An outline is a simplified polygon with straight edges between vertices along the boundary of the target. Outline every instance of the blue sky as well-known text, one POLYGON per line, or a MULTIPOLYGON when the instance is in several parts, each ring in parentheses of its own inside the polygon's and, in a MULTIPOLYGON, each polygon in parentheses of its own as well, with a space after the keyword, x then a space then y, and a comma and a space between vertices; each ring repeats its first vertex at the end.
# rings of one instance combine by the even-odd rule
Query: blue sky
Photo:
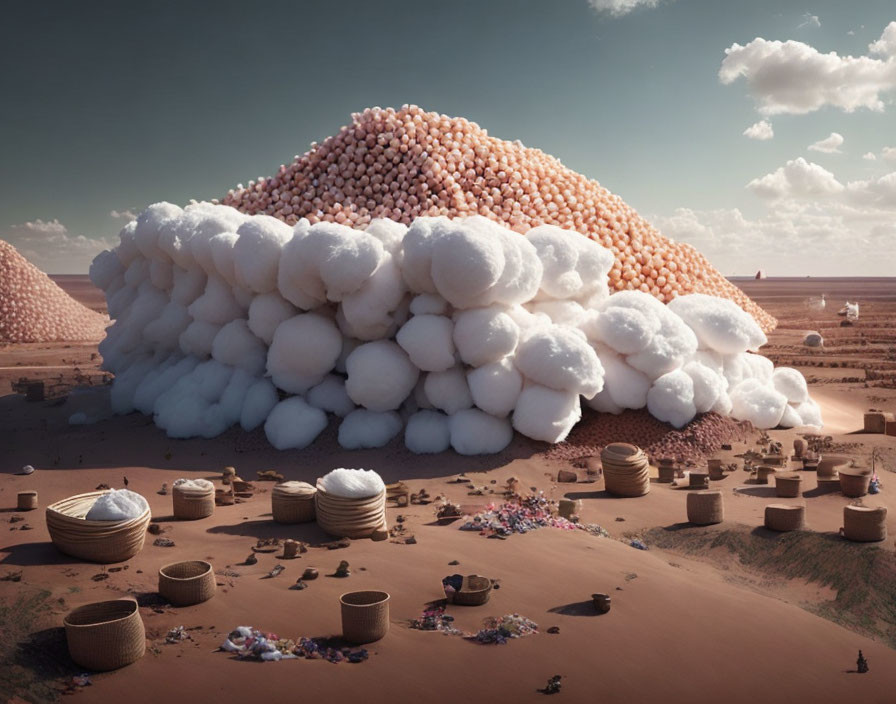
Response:
POLYGON ((266 2, 257 10, 247 3, 17 3, 7 8, 0 32, 2 158, 0 162, 0 235, 50 273, 85 271, 91 256, 111 243, 130 214, 160 199, 178 203, 220 196, 237 183, 267 174, 349 122, 349 114, 372 105, 397 106, 406 103, 476 121, 493 135, 538 147, 616 192, 673 238, 693 242, 726 274, 751 273, 761 266, 773 275, 888 274, 896 257, 896 30, 893 2, 729 2, 690 0, 460 0, 451 2, 266 2), (743 131, 764 119, 771 127, 771 139, 750 139, 743 131))

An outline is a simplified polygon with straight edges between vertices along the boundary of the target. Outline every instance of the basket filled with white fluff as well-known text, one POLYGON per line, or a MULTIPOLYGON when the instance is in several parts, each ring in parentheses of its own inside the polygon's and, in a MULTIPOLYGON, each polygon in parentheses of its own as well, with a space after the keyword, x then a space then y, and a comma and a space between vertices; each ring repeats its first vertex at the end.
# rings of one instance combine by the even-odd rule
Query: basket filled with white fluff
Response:
POLYGON ((150 508, 145 498, 133 491, 123 489, 91 492, 70 497, 52 504, 46 508, 46 522, 52 542, 63 553, 84 560, 100 563, 112 563, 124 561, 136 555, 143 547, 146 531, 151 518, 150 508))
POLYGON ((174 482, 172 490, 173 514, 176 518, 184 520, 194 520, 204 518, 213 514, 215 505, 215 489, 213 483, 204 479, 179 479, 174 482))
POLYGON ((318 525, 329 534, 340 537, 357 538, 384 538, 387 534, 387 525, 385 513, 386 487, 381 477, 373 470, 337 468, 317 480, 315 499, 316 516, 318 525))

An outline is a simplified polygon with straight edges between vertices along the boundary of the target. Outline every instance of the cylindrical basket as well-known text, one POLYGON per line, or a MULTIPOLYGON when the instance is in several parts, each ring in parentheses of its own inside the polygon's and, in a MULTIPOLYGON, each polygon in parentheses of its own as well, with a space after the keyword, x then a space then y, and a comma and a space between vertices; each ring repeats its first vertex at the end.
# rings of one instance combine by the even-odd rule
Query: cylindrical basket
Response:
POLYGON ((709 480, 709 475, 707 472, 693 471, 688 474, 690 488, 704 488, 708 486, 709 480))
POLYGON ((801 477, 795 475, 775 474, 775 481, 776 496, 783 498, 794 498, 800 496, 801 484, 801 477))
POLYGON ((875 507, 853 506, 844 506, 844 517, 843 534, 846 539, 859 542, 873 542, 885 540, 887 536, 886 522, 887 512, 887 507, 875 507))
POLYGON ((173 513, 176 518, 184 520, 196 520, 210 516, 214 513, 215 503, 215 490, 213 485, 205 489, 184 489, 176 484, 172 489, 173 513))
POLYGON ((290 481, 277 484, 272 491, 272 513, 274 521, 283 524, 293 524, 309 522, 314 520, 316 514, 315 509, 315 499, 316 489, 306 482, 290 481))
POLYGON ((18 492, 17 497, 17 510, 21 511, 32 510, 38 508, 38 495, 37 491, 30 490, 26 491, 18 492))
POLYGON ((636 446, 626 443, 613 443, 608 445, 602 450, 601 457, 606 491, 611 494, 622 497, 635 497, 642 496, 648 493, 650 488, 648 456, 636 446))
POLYGON ((340 598, 343 632, 344 639, 354 644, 363 644, 372 642, 382 639, 389 630, 389 605, 390 595, 382 591, 358 591, 343 594, 340 598))
POLYGON ((705 490, 687 494, 687 516, 689 522, 698 525, 707 525, 721 523, 724 519, 724 511, 722 493, 717 490, 705 490))
POLYGON ((757 469, 757 473, 756 482, 760 484, 768 484, 769 476, 773 476, 777 470, 774 467, 766 465, 760 465, 757 469))
POLYGON ((469 575, 464 577, 460 590, 454 591, 449 594, 446 590, 446 597, 448 601, 457 605, 474 606, 482 605, 488 602, 492 589, 492 582, 489 578, 478 575, 469 575))
POLYGON ((216 589, 216 581, 212 566, 209 562, 196 560, 172 563, 160 568, 159 573, 158 591, 160 595, 173 605, 178 606, 187 606, 204 602, 214 596, 216 589))
POLYGON ((340 537, 357 538, 369 537, 378 531, 387 530, 385 507, 386 493, 384 489, 379 495, 365 498, 347 498, 335 496, 325 491, 318 481, 315 497, 315 508, 318 525, 329 534, 340 537))
POLYGON ((866 495, 868 492, 871 476, 870 470, 844 470, 839 473, 839 480, 841 491, 845 496, 852 498, 857 498, 866 495))
POLYGON ((785 532, 799 530, 803 529, 805 525, 805 506, 799 505, 772 504, 765 507, 764 524, 766 528, 780 532, 785 532))
POLYGON ((46 508, 46 521, 52 542, 63 553, 84 560, 106 564, 124 561, 136 555, 143 548, 147 526, 152 518, 149 507, 138 517, 124 521, 89 521, 84 518, 95 502, 106 491, 96 491, 74 496, 52 504, 46 508))
POLYGON ((72 611, 64 618, 64 624, 68 648, 72 660, 80 666, 92 671, 109 671, 129 665, 142 657, 145 651, 145 637, 144 626, 135 601, 130 599, 119 599, 88 604, 72 611))

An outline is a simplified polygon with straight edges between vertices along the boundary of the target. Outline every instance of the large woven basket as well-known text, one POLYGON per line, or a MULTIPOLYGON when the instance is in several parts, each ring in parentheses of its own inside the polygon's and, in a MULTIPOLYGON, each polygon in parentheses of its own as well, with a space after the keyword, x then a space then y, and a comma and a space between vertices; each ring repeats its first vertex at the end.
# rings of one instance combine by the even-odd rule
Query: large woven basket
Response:
POLYGON ((143 547, 147 527, 151 518, 150 508, 136 518, 120 522, 108 521, 89 521, 84 518, 95 502, 106 491, 96 491, 74 496, 52 504, 46 508, 46 521, 52 542, 63 553, 84 560, 106 564, 124 561, 136 555, 143 547))
POLYGON ((326 532, 337 537, 360 538, 371 537, 375 532, 387 529, 385 509, 386 493, 384 489, 378 496, 363 498, 347 498, 335 496, 325 491, 318 480, 315 496, 315 508, 318 525, 326 532))
POLYGON ((650 488, 649 473, 649 463, 647 455, 636 446, 626 443, 613 443, 606 446, 601 453, 601 461, 603 469, 605 488, 608 493, 622 497, 635 497, 642 496, 648 493, 650 488))
POLYGON ((805 506, 799 505, 772 504, 765 507, 764 524, 766 528, 780 532, 785 532, 798 530, 802 530, 805 525, 805 506))
POLYGON ((871 476, 871 470, 851 470, 845 469, 839 472, 839 480, 841 492, 846 496, 852 498, 857 498, 866 495, 868 492, 871 476))
POLYGON ((794 498, 800 496, 801 484, 801 478, 797 475, 788 475, 776 473, 775 478, 775 482, 776 496, 783 498, 794 498))
POLYGON ((446 589, 446 597, 448 601, 457 605, 474 606, 482 605, 488 602, 492 589, 493 584, 489 578, 478 575, 468 575, 464 577, 460 590, 451 590, 450 592, 446 589))
POLYGON ((342 594, 340 598, 343 632, 344 639, 352 643, 359 644, 369 643, 382 639, 389 630, 389 607, 390 595, 382 591, 359 591, 342 594))
POLYGON ((211 563, 196 560, 172 563, 160 568, 158 588, 159 594, 174 606, 187 606, 204 602, 214 596, 216 589, 216 581, 211 563))
POLYGON ((175 485, 172 490, 173 512, 175 518, 186 520, 196 520, 210 516, 214 513, 215 503, 215 488, 211 486, 205 490, 185 489, 175 485))
POLYGON ((687 513, 688 521, 697 525, 707 525, 721 523, 724 519, 724 509, 721 491, 715 490, 704 490, 687 494, 687 513))
POLYGON ((274 521, 283 524, 293 524, 309 522, 315 520, 315 499, 316 489, 308 483, 293 481, 277 484, 272 491, 272 513, 274 521))
POLYGON ((843 534, 846 539, 859 542, 873 542, 885 540, 887 536, 887 528, 886 524, 887 512, 887 507, 875 507, 853 506, 844 506, 844 517, 843 534))
POLYGON ((135 662, 144 655, 146 645, 144 627, 135 601, 129 598, 88 604, 72 611, 64 618, 64 624, 68 648, 72 660, 80 666, 92 671, 105 671, 117 669, 135 662))

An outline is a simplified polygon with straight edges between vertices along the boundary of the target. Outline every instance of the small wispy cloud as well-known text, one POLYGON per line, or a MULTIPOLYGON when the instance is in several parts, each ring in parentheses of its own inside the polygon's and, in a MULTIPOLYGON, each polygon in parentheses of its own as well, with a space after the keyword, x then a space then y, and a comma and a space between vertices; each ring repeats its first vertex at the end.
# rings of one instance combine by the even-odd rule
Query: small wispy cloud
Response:
POLYGON ((873 152, 866 152, 862 157, 864 160, 869 161, 876 161, 877 157, 876 156, 873 152))
POLYGON ((840 149, 844 141, 843 136, 833 131, 828 137, 809 145, 808 150, 813 151, 831 154, 842 153, 840 149))
POLYGON ((882 150, 882 158, 888 161, 896 162, 896 147, 884 147, 882 150))
POLYGON ((26 258, 43 271, 49 273, 86 273, 93 258, 99 252, 112 246, 111 241, 104 238, 92 238, 71 233, 63 223, 56 218, 47 221, 40 219, 0 228, 0 238, 9 242, 26 258))
POLYGON ((747 137, 754 140, 762 141, 771 140, 774 136, 774 131, 771 123, 765 120, 763 120, 753 124, 745 130, 742 134, 747 137))
POLYGON ((621 17, 628 14, 636 9, 640 7, 649 8, 654 8, 659 5, 660 0, 588 0, 588 4, 597 12, 603 14, 607 14, 613 17, 621 17))
POLYGON ((129 209, 119 210, 114 209, 110 211, 109 216, 116 219, 125 219, 129 221, 136 219, 137 215, 133 210, 129 209))
POLYGON ((819 18, 817 15, 813 15, 809 13, 805 13, 802 17, 802 21, 797 27, 798 29, 803 28, 821 28, 821 23, 819 18))

